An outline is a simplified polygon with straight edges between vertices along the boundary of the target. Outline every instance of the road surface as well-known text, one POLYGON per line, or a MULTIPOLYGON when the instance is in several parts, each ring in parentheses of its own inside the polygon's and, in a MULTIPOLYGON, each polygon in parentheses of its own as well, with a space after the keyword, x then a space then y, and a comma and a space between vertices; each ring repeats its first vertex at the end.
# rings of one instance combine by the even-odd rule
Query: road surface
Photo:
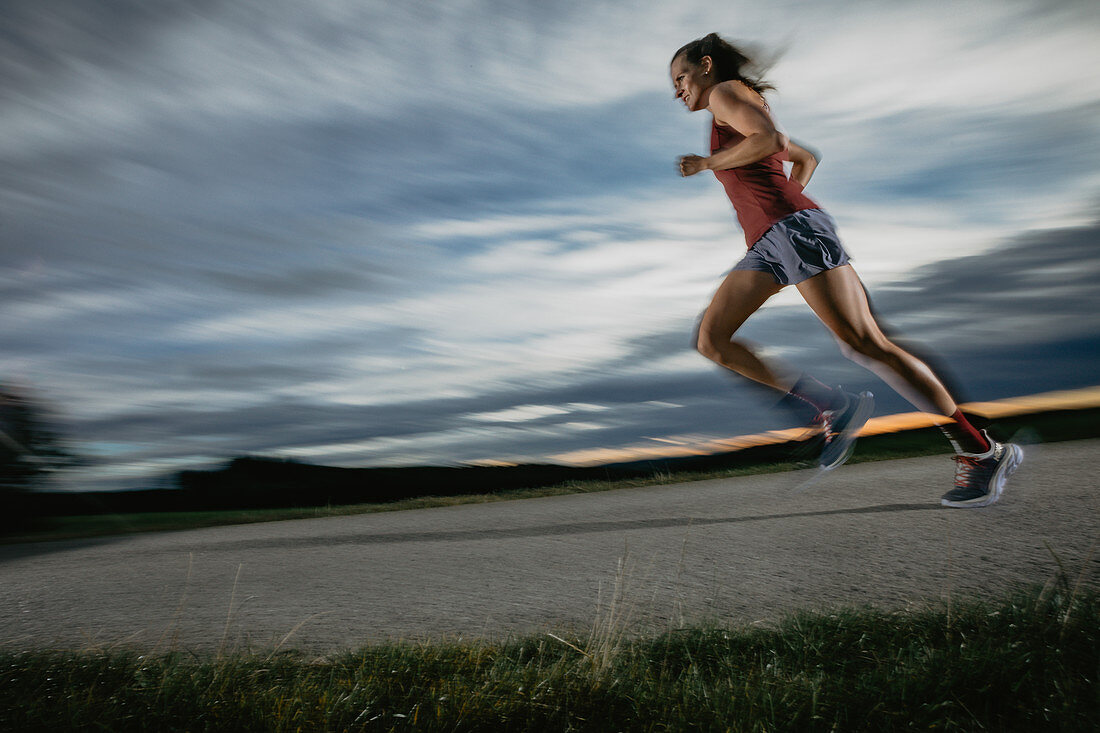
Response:
POLYGON ((786 611, 868 603, 896 610, 974 596, 1000 597, 1012 588, 1051 580, 1061 564, 1089 587, 1100 584, 1100 547, 1085 561, 1100 536, 1100 500, 1096 467, 1100 440, 1032 445, 1000 503, 984 509, 942 509, 937 500, 952 482, 953 464, 947 455, 844 466, 801 494, 794 491, 810 476, 805 471, 496 503, 0 547, 0 646, 7 649, 128 647, 189 650, 298 648, 319 655, 386 639, 505 638, 514 633, 586 632, 598 617, 605 619, 613 596, 624 628, 638 634, 705 620, 737 624, 774 621, 786 611))

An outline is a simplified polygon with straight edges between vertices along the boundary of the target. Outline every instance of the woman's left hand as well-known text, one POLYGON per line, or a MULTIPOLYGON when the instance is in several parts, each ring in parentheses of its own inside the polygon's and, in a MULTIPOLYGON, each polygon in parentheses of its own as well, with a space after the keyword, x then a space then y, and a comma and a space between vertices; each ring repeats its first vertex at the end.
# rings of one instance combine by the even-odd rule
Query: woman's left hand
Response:
POLYGON ((679 158, 679 166, 681 175, 685 177, 693 175, 707 169, 706 161, 707 159, 697 155, 686 155, 679 158))

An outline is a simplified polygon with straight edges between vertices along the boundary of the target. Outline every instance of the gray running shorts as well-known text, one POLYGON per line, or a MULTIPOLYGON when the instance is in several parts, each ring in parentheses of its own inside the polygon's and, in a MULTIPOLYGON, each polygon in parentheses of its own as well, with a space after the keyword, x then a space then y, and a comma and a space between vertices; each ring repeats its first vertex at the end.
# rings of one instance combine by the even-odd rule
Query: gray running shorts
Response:
POLYGON ((836 233, 834 219, 821 209, 809 209, 796 212, 779 220, 759 239, 752 245, 747 254, 733 269, 761 271, 771 274, 777 283, 783 285, 796 284, 827 270, 847 264, 850 260, 836 233))

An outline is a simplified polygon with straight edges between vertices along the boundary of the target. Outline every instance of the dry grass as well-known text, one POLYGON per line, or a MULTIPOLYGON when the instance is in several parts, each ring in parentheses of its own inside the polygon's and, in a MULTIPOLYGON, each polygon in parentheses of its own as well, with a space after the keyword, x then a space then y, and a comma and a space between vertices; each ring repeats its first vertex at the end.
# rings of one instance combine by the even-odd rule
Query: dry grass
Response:
POLYGON ((1095 592, 1057 583, 1051 592, 1019 595, 998 604, 955 602, 950 626, 943 610, 897 613, 858 609, 828 614, 795 614, 769 629, 687 628, 647 638, 627 637, 610 620, 625 617, 610 603, 585 646, 539 636, 502 643, 393 644, 370 647, 329 659, 314 659, 294 653, 225 653, 199 658, 182 654, 142 655, 123 651, 0 654, 0 727, 6 730, 206 730, 229 731, 363 730, 652 731, 683 730, 807 731, 822 730, 1095 730, 1100 701, 1095 679, 1100 663, 1100 601, 1095 592))
POLYGON ((150 654, 120 646, 82 651, 0 654, 0 730, 312 731, 376 730, 629 731, 729 730, 744 731, 1036 730, 1093 731, 1100 712, 1100 595, 1087 581, 1093 553, 1077 568, 1070 568, 1052 551, 1057 570, 1046 585, 995 603, 952 598, 950 607, 893 612, 861 607, 829 613, 795 613, 768 627, 731 628, 714 625, 670 629, 657 635, 634 634, 633 623, 651 568, 640 568, 626 547, 606 591, 601 587, 593 624, 587 634, 556 633, 491 642, 398 643, 371 646, 325 659, 282 650, 294 629, 272 650, 243 650, 233 645, 230 630, 243 601, 231 590, 224 633, 216 651, 201 656, 180 648, 174 620, 150 654))

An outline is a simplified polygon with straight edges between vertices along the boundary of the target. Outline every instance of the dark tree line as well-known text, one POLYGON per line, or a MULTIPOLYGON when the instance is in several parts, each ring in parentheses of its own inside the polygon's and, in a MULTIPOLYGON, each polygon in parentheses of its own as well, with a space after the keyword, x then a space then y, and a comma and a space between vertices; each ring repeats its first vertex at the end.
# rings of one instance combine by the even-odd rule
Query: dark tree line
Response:
POLYGON ((505 466, 432 466, 380 468, 346 468, 259 457, 239 457, 214 470, 184 470, 177 475, 177 488, 127 491, 69 492, 37 492, 34 499, 42 515, 110 514, 114 513, 229 510, 392 502, 413 497, 476 494, 559 485, 577 481, 639 479, 685 471, 711 470, 779 461, 790 457, 790 445, 763 446, 726 454, 586 467, 540 464, 505 466))
POLYGON ((52 426, 52 421, 46 409, 26 394, 8 386, 0 386, 0 508, 0 529, 7 530, 18 528, 32 520, 35 512, 29 492, 41 486, 52 473, 76 463, 76 458, 64 445, 60 435, 52 426))

